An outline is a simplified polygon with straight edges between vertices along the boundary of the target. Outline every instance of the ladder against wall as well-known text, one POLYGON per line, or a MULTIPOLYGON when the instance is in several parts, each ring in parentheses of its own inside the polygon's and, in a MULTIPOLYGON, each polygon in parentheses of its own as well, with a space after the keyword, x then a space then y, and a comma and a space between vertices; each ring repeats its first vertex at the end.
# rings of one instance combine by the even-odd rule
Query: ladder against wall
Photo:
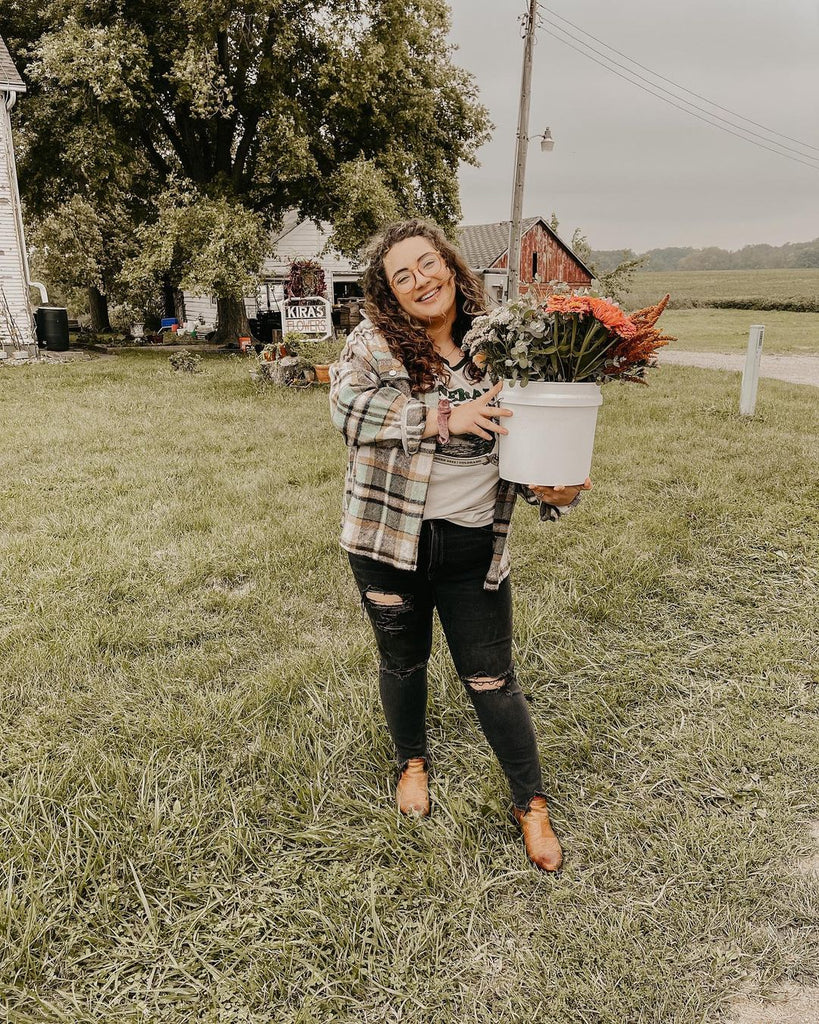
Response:
POLYGON ((18 360, 36 357, 38 355, 36 341, 25 338, 11 310, 6 293, 0 282, 0 360, 18 360))
POLYGON ((26 85, 16 68, 4 41, 0 37, 0 357, 17 361, 21 356, 36 357, 37 349, 29 298, 29 270, 15 158, 11 113, 19 96, 26 94, 26 85))

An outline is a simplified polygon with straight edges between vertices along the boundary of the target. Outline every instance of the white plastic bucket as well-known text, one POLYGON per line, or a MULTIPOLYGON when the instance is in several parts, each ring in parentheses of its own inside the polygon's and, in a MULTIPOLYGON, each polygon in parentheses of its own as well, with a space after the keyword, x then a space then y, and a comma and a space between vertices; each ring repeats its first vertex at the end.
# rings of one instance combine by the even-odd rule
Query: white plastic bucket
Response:
POLYGON ((602 403, 601 387, 593 383, 559 383, 531 382, 523 387, 517 382, 506 380, 498 400, 500 405, 513 411, 514 415, 497 420, 510 432, 499 437, 499 470, 502 480, 548 486, 582 484, 590 473, 598 408, 602 403))

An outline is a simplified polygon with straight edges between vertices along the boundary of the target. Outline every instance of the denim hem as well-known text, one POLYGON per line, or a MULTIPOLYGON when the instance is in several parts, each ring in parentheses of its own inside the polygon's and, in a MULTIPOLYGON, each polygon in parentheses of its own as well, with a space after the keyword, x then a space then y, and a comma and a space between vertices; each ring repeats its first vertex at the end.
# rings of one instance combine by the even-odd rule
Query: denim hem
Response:
POLYGON ((410 759, 411 760, 420 757, 424 759, 424 767, 427 772, 429 772, 429 762, 427 754, 415 754, 405 759, 397 761, 397 773, 400 778, 401 773, 407 768, 410 759))
POLYGON ((523 805, 519 804, 513 799, 513 807, 517 810, 527 813, 529 812, 531 802, 534 798, 539 796, 546 800, 547 800, 546 794, 541 791, 535 791, 526 801, 523 805))

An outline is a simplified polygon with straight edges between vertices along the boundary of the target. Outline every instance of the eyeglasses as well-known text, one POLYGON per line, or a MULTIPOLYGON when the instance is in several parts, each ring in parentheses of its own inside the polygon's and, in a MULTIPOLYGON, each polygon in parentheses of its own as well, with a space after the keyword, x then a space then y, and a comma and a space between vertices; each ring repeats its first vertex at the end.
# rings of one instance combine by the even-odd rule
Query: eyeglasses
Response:
POLYGON ((392 278, 390 283, 395 292, 402 294, 409 293, 415 286, 416 276, 419 272, 425 277, 436 277, 444 268, 444 262, 442 256, 436 252, 430 252, 421 256, 417 263, 415 271, 405 268, 397 272, 392 278))

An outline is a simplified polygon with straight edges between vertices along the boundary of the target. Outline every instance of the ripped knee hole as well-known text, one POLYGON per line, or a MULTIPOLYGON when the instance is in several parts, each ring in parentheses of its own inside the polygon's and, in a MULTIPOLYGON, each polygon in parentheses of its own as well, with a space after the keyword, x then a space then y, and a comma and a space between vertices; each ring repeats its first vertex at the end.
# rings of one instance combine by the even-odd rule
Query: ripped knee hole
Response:
POLYGON ((465 679, 466 685, 472 690, 476 692, 482 692, 501 689, 507 684, 509 677, 505 675, 500 677, 480 676, 472 676, 465 679))
POLYGON ((365 594, 366 599, 376 605, 389 606, 396 606, 404 603, 404 599, 400 596, 396 594, 383 593, 378 591, 368 590, 365 594))

